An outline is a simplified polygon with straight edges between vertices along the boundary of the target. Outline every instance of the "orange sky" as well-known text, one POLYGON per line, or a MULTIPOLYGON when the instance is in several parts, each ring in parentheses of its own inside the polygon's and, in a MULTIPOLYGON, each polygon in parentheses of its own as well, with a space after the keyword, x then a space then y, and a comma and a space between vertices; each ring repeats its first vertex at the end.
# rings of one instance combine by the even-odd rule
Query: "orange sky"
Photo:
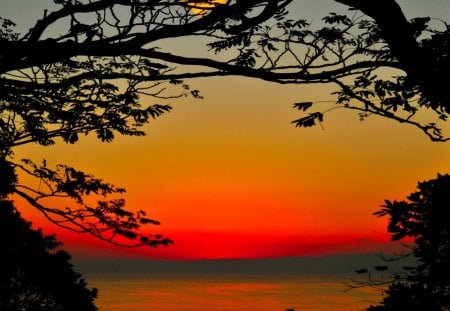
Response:
MULTIPOLYGON (((307 129, 296 129, 290 122, 301 115, 292 108, 293 103, 303 101, 332 101, 331 88, 325 85, 303 86, 286 86, 250 79, 230 77, 190 80, 191 87, 201 89, 204 100, 181 99, 173 101, 174 111, 150 123, 147 136, 130 138, 120 137, 110 144, 103 144, 88 136, 75 145, 58 144, 47 148, 31 145, 16 148, 16 158, 47 159, 48 164, 66 163, 128 189, 125 197, 129 209, 143 209, 163 224, 155 230, 174 239, 176 245, 162 249, 127 249, 117 248, 82 235, 76 235, 57 229, 19 200, 22 214, 50 233, 55 232, 75 258, 141 256, 152 258, 207 258, 272 257, 339 253, 380 252, 382 242, 389 238, 385 231, 386 220, 371 216, 386 199, 402 199, 416 188, 417 182, 436 177, 436 173, 447 173, 450 168, 450 143, 432 143, 415 128, 376 117, 360 122, 354 112, 336 110, 326 115, 323 129, 319 126, 307 129)), ((437 6, 431 6, 421 0, 398 1, 412 17, 431 15, 448 19, 450 9, 444 0, 436 0, 437 6)), ((20 24, 29 23, 44 11, 33 8, 41 4, 28 0, 6 3, 2 9, 20 24)), ((317 11, 329 12, 330 2, 311 2, 307 10, 300 11, 315 16, 317 11)), ((183 40, 172 43, 172 47, 192 52, 192 46, 183 40)), ((154 103, 154 99, 143 99, 154 103)))
POLYGON ((297 129, 289 122, 298 116, 291 103, 304 100, 332 100, 328 86, 282 86, 260 81, 240 78, 212 78, 190 82, 201 90, 206 99, 200 101, 186 100, 175 102, 173 111, 148 126, 148 135, 140 138, 119 138, 111 144, 102 144, 89 136, 76 145, 57 145, 49 148, 26 146, 16 150, 16 157, 45 158, 49 164, 66 163, 87 171, 110 182, 127 187, 126 200, 129 209, 146 209, 150 216, 163 222, 156 230, 174 239, 175 245, 165 249, 149 250, 145 249, 127 250, 113 247, 84 236, 80 236, 57 230, 23 208, 23 213, 51 232, 55 231, 75 256, 143 256, 151 258, 202 258, 275 257, 334 253, 377 252, 381 250, 380 242, 388 239, 385 229, 386 221, 371 215, 386 199, 401 199, 414 190, 418 181, 433 178, 439 173, 448 172, 450 167, 450 144, 432 143, 416 129, 376 117, 360 122, 353 112, 338 110, 327 115, 323 128, 297 129))

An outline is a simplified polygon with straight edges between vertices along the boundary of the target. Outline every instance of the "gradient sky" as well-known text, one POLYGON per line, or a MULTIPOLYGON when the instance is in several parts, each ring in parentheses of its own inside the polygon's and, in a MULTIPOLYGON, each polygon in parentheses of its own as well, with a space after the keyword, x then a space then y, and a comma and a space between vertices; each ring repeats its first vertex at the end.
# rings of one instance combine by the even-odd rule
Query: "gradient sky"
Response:
MULTIPOLYGON (((191 87, 200 89, 205 100, 184 99, 173 101, 174 111, 150 123, 147 128, 148 136, 136 138, 120 137, 110 144, 102 144, 89 135, 76 145, 61 144, 47 148, 32 145, 16 148, 16 158, 28 157, 38 161, 45 157, 49 164, 67 163, 127 189, 126 198, 128 209, 145 209, 150 216, 163 222, 155 231, 175 239, 175 245, 168 248, 123 250, 85 236, 62 231, 51 225, 19 200, 23 215, 48 232, 55 232, 75 258, 138 256, 148 258, 228 258, 274 257, 344 253, 379 252, 389 237, 385 231, 386 220, 371 216, 386 199, 402 199, 416 188, 417 182, 436 177, 437 173, 447 173, 450 168, 450 144, 434 143, 414 128, 377 117, 360 122, 354 112, 339 110, 327 114, 323 127, 297 129, 289 122, 301 116, 291 107, 295 101, 333 101, 332 90, 328 85, 289 86, 236 77, 190 80, 191 87)), ((450 5, 443 0, 429 2, 404 0, 400 1, 409 17, 430 15, 449 19, 450 5)), ((17 23, 29 23, 35 11, 22 11, 31 0, 2 1, 2 12, 11 12, 17 23)), ((295 9, 310 15, 329 12, 330 1, 297 1, 306 5, 295 9)), ((185 48, 182 41, 174 44, 178 48, 185 48)), ((143 101, 154 103, 154 99, 148 98, 143 101)))

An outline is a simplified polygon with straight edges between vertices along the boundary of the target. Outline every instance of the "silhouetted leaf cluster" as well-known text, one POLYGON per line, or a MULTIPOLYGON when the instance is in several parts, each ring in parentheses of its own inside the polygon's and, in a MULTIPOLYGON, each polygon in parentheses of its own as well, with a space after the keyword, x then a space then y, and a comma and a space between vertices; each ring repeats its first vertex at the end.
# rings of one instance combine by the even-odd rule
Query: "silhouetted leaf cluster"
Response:
POLYGON ((94 311, 98 310, 94 303, 97 296, 97 290, 88 288, 86 283, 79 273, 73 270, 73 265, 69 262, 72 256, 59 248, 61 244, 53 235, 45 235, 39 230, 31 229, 31 223, 24 220, 13 206, 11 201, 0 200, 0 243, 2 247, 2 263, 0 267, 0 311, 16 311, 20 310, 39 311, 94 311))
MULTIPOLYGON (((251 68, 255 71, 242 71, 243 75, 252 76, 285 84, 322 83, 334 83, 338 86, 336 108, 344 108, 358 111, 361 120, 373 115, 377 115, 417 127, 434 141, 445 141, 449 138, 442 132, 439 121, 446 121, 450 112, 450 97, 445 86, 449 84, 449 25, 444 21, 438 22, 428 17, 418 17, 407 21, 396 1, 392 0, 379 4, 362 2, 358 4, 353 1, 336 1, 351 6, 355 10, 359 10, 367 16, 357 14, 352 16, 332 12, 321 19, 325 25, 315 25, 299 17, 290 15, 288 9, 280 11, 274 15, 273 22, 255 26, 243 33, 232 36, 223 36, 221 40, 211 43, 216 53, 224 50, 237 52, 238 56, 229 63, 251 68), (421 117, 419 112, 433 111, 436 116, 428 120, 421 117)), ((293 122, 297 126, 308 127, 317 123, 319 114, 306 116, 293 122)), ((323 113, 334 109, 326 109, 323 113)), ((237 69, 233 74, 239 74, 237 69)))
POLYGON ((3 40, 17 40, 18 38, 18 34, 14 31, 14 27, 17 25, 14 22, 6 18, 0 17, 0 41, 3 40))
POLYGON ((126 192, 124 188, 117 187, 67 165, 57 165, 55 169, 49 168, 45 160, 41 166, 26 158, 21 165, 8 162, 9 165, 38 179, 41 186, 36 190, 19 183, 14 184, 13 192, 21 196, 46 216, 48 220, 59 226, 76 232, 87 233, 113 244, 131 247, 146 245, 151 247, 162 246, 167 246, 173 243, 170 239, 166 238, 159 234, 148 234, 142 230, 148 225, 160 225, 158 221, 147 217, 145 212, 141 210, 134 212, 125 209, 125 199, 104 200, 107 196, 126 192), (74 203, 68 203, 64 209, 50 206, 41 202, 50 197, 67 198, 74 203), (96 205, 90 203, 97 197, 96 205))
POLYGON ((301 103, 296 103, 294 104, 294 108, 295 108, 301 111, 305 111, 309 109, 311 106, 312 108, 313 102, 299 102, 301 103))
POLYGON ((311 113, 307 116, 293 121, 291 122, 294 123, 296 127, 311 127, 317 124, 317 122, 323 122, 323 114, 319 112, 313 112, 315 113, 311 113))
MULTIPOLYGON (((0 142, 3 150, 22 144, 34 142, 45 146, 55 144, 55 138, 61 137, 65 142, 73 144, 79 140, 79 135, 95 132, 97 137, 103 142, 111 142, 114 138, 116 132, 122 135, 141 136, 145 134, 140 128, 149 122, 149 118, 155 118, 166 112, 170 111, 170 106, 158 104, 143 107, 138 103, 139 99, 137 85, 130 85, 127 90, 120 92, 116 85, 100 80, 83 79, 69 83, 64 83, 65 68, 60 65, 55 65, 56 69, 48 66, 59 74, 53 74, 47 70, 46 75, 52 74, 54 78, 62 81, 51 83, 47 86, 32 82, 23 82, 21 86, 4 79, 0 79, 2 87, 0 94, 0 107, 3 116, 0 125, 4 135, 0 142)), ((72 61, 70 65, 70 70, 80 70, 81 63, 72 61)))
POLYGON ((417 266, 404 265, 401 271, 396 271, 385 265, 375 266, 374 270, 389 273, 384 278, 374 279, 368 269, 357 270, 356 273, 368 273, 368 279, 364 281, 358 281, 353 287, 370 286, 376 287, 390 285, 384 291, 383 301, 378 306, 370 306, 367 310, 373 311, 378 310, 450 310, 450 220, 447 216, 447 210, 450 205, 450 175, 445 175, 439 175, 434 179, 418 183, 418 190, 412 193, 403 201, 393 201, 387 200, 380 210, 374 213, 378 217, 389 217, 388 230, 392 235, 392 240, 397 241, 407 238, 412 239, 411 252, 400 256, 391 258, 387 262, 400 260, 412 255, 417 261, 417 266))
POLYGON ((14 166, 10 163, 6 161, 0 161, 0 200, 4 199, 9 195, 13 193, 15 189, 15 185, 17 182, 17 176, 15 173, 14 166))

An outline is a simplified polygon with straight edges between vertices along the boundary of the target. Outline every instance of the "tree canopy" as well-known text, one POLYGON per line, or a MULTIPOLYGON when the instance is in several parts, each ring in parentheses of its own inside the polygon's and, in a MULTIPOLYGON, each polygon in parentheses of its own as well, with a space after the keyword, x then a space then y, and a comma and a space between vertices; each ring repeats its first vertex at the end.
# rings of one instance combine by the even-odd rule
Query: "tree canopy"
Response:
MULTIPOLYGON (((439 125, 446 121, 450 110, 448 93, 449 45, 450 31, 446 21, 423 17, 407 20, 396 0, 335 0, 349 10, 347 14, 329 13, 318 25, 292 13, 293 0, 165 1, 115 0, 111 1, 55 0, 27 32, 15 32, 15 22, 3 16, 0 20, 0 156, 6 177, 20 170, 42 180, 47 189, 33 189, 14 179, 4 182, 6 192, 21 196, 53 222, 72 230, 91 233, 100 238, 120 244, 120 236, 134 240, 133 245, 167 245, 172 242, 159 235, 143 236, 138 232, 142 225, 159 223, 138 212, 132 213, 125 209, 123 199, 103 200, 96 206, 87 205, 83 199, 87 195, 110 195, 124 190, 64 164, 50 168, 44 160, 40 165, 29 159, 14 160, 13 147, 31 143, 50 146, 59 140, 73 145, 84 135, 92 133, 102 142, 110 142, 118 135, 140 136, 145 134, 143 127, 153 119, 171 110, 167 100, 182 96, 201 98, 199 91, 191 88, 185 81, 190 78, 237 75, 286 84, 330 83, 337 86, 335 107, 358 111, 361 118, 377 115, 415 126, 436 142, 449 140, 439 125), (162 48, 164 40, 180 40, 185 37, 205 43, 210 52, 193 56, 162 48), (72 198, 77 206, 64 209, 42 204, 50 196, 72 198), (143 97, 151 98, 153 104, 143 104, 143 97)), ((293 122, 297 127, 309 127, 323 121, 325 112, 312 101, 306 100, 293 105, 305 115, 293 122)))
POLYGON ((30 159, 14 159, 14 147, 31 143, 49 146, 60 140, 70 144, 76 143, 81 135, 92 133, 102 142, 111 142, 117 135, 140 136, 146 134, 141 128, 153 119, 171 110, 171 106, 159 102, 183 96, 200 97, 198 90, 192 90, 182 79, 218 73, 193 72, 179 73, 169 58, 173 55, 158 51, 159 40, 187 36, 212 35, 215 31, 237 32, 239 27, 246 28, 263 21, 287 5, 290 1, 255 1, 206 5, 201 1, 137 1, 131 0, 99 1, 55 0, 51 8, 44 10, 42 16, 24 35, 14 32, 15 23, 5 17, 0 18, 0 167, 2 171, 2 195, 18 194, 58 226, 79 232, 86 232, 112 243, 125 246, 151 246, 168 245, 173 242, 159 234, 143 234, 141 228, 146 225, 159 225, 158 221, 146 217, 143 211, 131 212, 125 209, 123 199, 102 199, 110 195, 123 193, 125 189, 110 184, 63 163, 51 168, 44 160, 39 164, 30 159), (43 187, 38 190, 22 183, 15 175, 25 173, 40 180, 43 187), (60 197, 73 200, 70 204, 64 201, 63 206, 48 206, 48 197, 60 197), (87 204, 86 196, 101 196, 97 205, 87 204), (141 96, 149 97, 158 103, 143 105, 141 96))
MULTIPOLYGON (((344 108, 358 111, 362 120, 374 114, 420 128, 432 141, 445 141, 449 139, 439 126, 447 120, 450 110, 450 99, 446 89, 449 82, 449 60, 448 56, 450 33, 447 21, 425 17, 418 17, 408 20, 397 2, 393 0, 371 1, 335 0, 347 7, 349 13, 331 13, 323 18, 320 24, 312 23, 306 19, 291 15, 286 11, 274 15, 274 19, 241 32, 225 36, 209 44, 215 52, 236 49, 240 52, 229 64, 242 66, 241 74, 287 84, 329 83, 337 85, 335 108, 344 108), (423 117, 430 114, 429 119, 423 117)), ((323 121, 324 111, 316 111, 294 121, 297 126, 308 127, 323 121)), ((314 101, 303 101, 294 105, 301 111, 309 110, 314 101)), ((228 72, 233 72, 223 66, 216 66, 228 72)))
MULTIPOLYGON (((302 84, 323 83, 336 85, 335 106, 324 111, 314 101, 303 99, 294 105, 303 115, 292 123, 300 127, 309 127, 323 121, 325 112, 338 108, 358 111, 361 119, 376 115, 417 127, 433 141, 446 141, 450 139, 441 129, 450 112, 449 71, 450 29, 447 21, 426 17, 407 19, 396 0, 334 0, 349 10, 344 13, 330 12, 317 24, 292 13, 292 5, 302 6, 304 2, 288 0, 210 1, 153 0, 54 0, 27 32, 18 34, 15 29, 16 24, 6 16, 0 17, 0 196, 3 206, 10 195, 19 195, 59 226, 79 232, 86 232, 112 243, 128 246, 149 246, 170 245, 172 241, 158 234, 143 234, 141 230, 144 225, 159 225, 158 221, 147 217, 143 211, 132 212, 127 210, 123 199, 106 199, 109 195, 122 194, 125 190, 65 164, 50 167, 45 160, 38 163, 30 159, 14 159, 14 147, 32 143, 48 146, 60 141, 74 145, 83 135, 94 134, 101 142, 111 142, 117 135, 140 136, 145 134, 143 126, 172 109, 167 100, 185 96, 201 98, 199 91, 190 87, 186 80, 201 77, 237 75, 285 84, 302 84), (190 38, 206 43, 206 51, 194 56, 163 49, 163 40, 178 40, 190 38), (40 180, 42 186, 37 189, 22 183, 19 176, 22 172, 40 180), (56 207, 45 201, 52 196, 70 200, 56 207), (90 196, 100 197, 96 205, 85 199, 90 196), (152 104, 144 104, 143 97, 151 98, 152 104)), ((437 180, 421 184, 420 191, 409 198, 410 202, 388 202, 379 215, 391 215, 389 229, 397 240, 410 235, 415 241, 414 255, 422 262, 417 269, 407 274, 406 283, 393 282, 383 306, 372 308, 387 308, 390 299, 407 295, 430 295, 448 306, 448 283, 432 283, 433 278, 448 267, 448 245, 439 239, 447 232, 434 215, 441 215, 442 203, 427 204, 436 197, 433 189, 444 189, 440 183, 448 177, 440 176, 437 180), (433 253, 440 258, 427 258, 433 253)))
POLYGON ((77 311, 81 310, 92 311, 98 310, 94 303, 98 290, 87 288, 87 284, 80 274, 74 271, 70 259, 70 255, 59 248, 61 243, 52 235, 45 235, 39 230, 31 229, 31 223, 24 220, 13 206, 12 202, 5 200, 0 200, 0 240, 2 247, 2 263, 0 267, 0 309, 6 311, 28 310, 39 311, 77 311))
MULTIPOLYGON (((26 94, 32 89, 41 106, 50 101, 53 105, 73 102, 76 97, 104 110, 107 103, 110 111, 101 118, 91 110, 88 115, 97 123, 96 133, 101 140, 110 141, 114 132, 129 135, 143 135, 137 129, 143 122, 168 110, 167 106, 153 106, 146 109, 136 109, 137 95, 162 96, 160 85, 163 81, 176 84, 187 78, 232 75, 252 77, 280 83, 300 84, 315 83, 330 83, 338 85, 336 106, 359 111, 361 118, 377 115, 416 126, 433 140, 442 141, 447 139, 438 125, 447 119, 450 107, 447 91, 449 62, 447 53, 449 46, 449 31, 447 22, 429 17, 418 17, 408 21, 396 0, 369 1, 335 0, 349 9, 349 14, 332 13, 322 18, 322 24, 313 24, 300 16, 289 14, 293 5, 289 0, 217 1, 153 1, 149 4, 141 1, 55 1, 55 11, 43 11, 43 17, 24 35, 14 34, 12 21, 3 18, 2 42, 3 50, 0 59, 2 83, 26 94), (205 57, 193 57, 161 49, 161 42, 167 39, 206 38, 208 47, 214 53, 226 52, 229 60, 219 60, 210 54, 205 57), (421 117, 420 111, 432 112, 437 116, 428 122, 421 117), (125 80, 129 82, 120 92, 112 81, 125 80), (134 127, 124 124, 125 118, 136 123, 134 127), (122 122, 110 122, 115 114, 122 122), (88 99, 96 95, 95 104, 88 99)), ((52 137, 61 134, 66 141, 75 142, 80 134, 90 130, 88 125, 69 123, 64 131, 48 133, 42 130, 46 122, 69 122, 74 109, 60 108, 56 111, 65 110, 65 116, 51 114, 51 121, 43 121, 34 116, 33 122, 40 135, 35 134, 33 138, 21 135, 13 144, 20 144, 32 140, 45 144, 52 143, 52 137)), ((299 126, 310 126, 323 119, 323 112, 315 112, 293 122, 299 126)), ((295 107, 303 111, 308 110, 310 101, 298 103, 295 107)), ((198 90, 191 90, 184 84, 184 91, 198 97, 198 90)))
MULTIPOLYGON (((408 256, 413 256, 417 261, 417 266, 404 266, 402 271, 389 271, 390 276, 377 280, 371 279, 358 285, 375 286, 390 284, 380 305, 368 307, 368 311, 383 310, 448 310, 450 306, 450 239, 449 234, 450 222, 447 216, 447 210, 450 205, 450 174, 439 175, 434 179, 418 183, 418 189, 407 197, 407 200, 397 201, 386 200, 381 209, 374 214, 380 217, 389 217, 387 231, 392 234, 392 240, 396 241, 408 238, 412 240, 410 251, 395 259, 400 260, 408 256)), ((384 270, 378 267, 379 271, 388 271, 388 266, 383 266, 384 270)))

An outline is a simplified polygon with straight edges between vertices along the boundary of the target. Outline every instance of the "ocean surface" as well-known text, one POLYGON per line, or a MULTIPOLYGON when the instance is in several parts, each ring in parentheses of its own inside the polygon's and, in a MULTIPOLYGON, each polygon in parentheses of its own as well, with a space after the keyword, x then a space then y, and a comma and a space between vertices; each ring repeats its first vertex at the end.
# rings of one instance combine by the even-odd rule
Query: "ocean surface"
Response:
POLYGON ((235 260, 182 262, 140 261, 135 260, 79 263, 76 266, 88 283, 89 287, 96 287, 100 292, 96 301, 100 311, 230 311, 284 311, 290 309, 297 311, 360 311, 380 301, 382 297, 380 292, 370 288, 364 288, 348 290, 347 284, 356 277, 354 269, 374 264, 373 257, 349 256, 343 257, 309 258, 274 260, 235 260))
POLYGON ((223 311, 240 310, 269 311, 292 309, 302 311, 330 311, 347 310, 352 311, 361 310, 380 299, 380 293, 370 289, 363 289, 344 291, 346 287, 343 283, 342 276, 314 276, 290 278, 286 276, 280 277, 275 277, 271 275, 263 276, 235 275, 219 276, 208 274, 186 274, 182 275, 173 274, 167 275, 117 277, 89 278, 89 285, 99 289, 99 296, 96 303, 101 311, 195 311, 223 311))

